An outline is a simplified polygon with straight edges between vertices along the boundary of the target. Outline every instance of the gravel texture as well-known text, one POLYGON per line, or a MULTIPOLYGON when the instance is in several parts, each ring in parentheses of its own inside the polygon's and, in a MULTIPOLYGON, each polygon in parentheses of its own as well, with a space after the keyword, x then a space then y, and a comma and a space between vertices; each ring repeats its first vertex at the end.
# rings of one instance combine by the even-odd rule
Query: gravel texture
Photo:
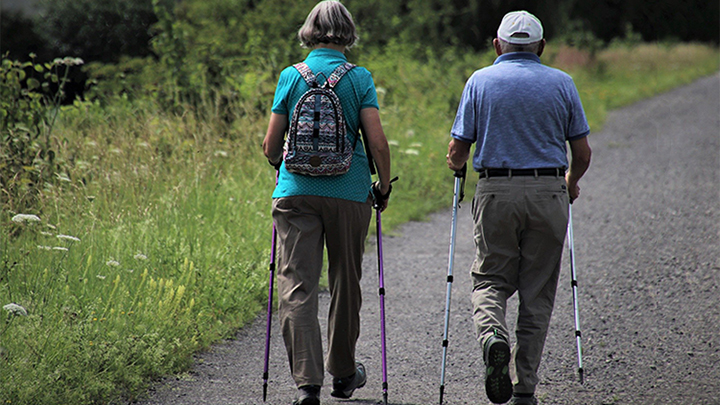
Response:
MULTIPOLYGON (((689 85, 611 113, 603 131, 592 134, 593 162, 581 184, 582 196, 573 206, 574 232, 585 377, 583 386, 578 381, 572 296, 567 248, 554 313, 540 370, 541 384, 536 388, 540 404, 720 404, 720 176, 720 76, 716 74, 689 85)), ((438 404, 451 211, 447 210, 431 215, 426 222, 410 222, 383 239, 386 296, 387 360, 390 404, 438 404)), ((266 317, 259 315, 255 322, 239 331, 234 339, 219 343, 197 357, 193 371, 156 383, 140 405, 199 404, 262 404, 262 378, 266 317)), ((484 394, 482 355, 471 320, 470 281, 468 271, 474 255, 470 205, 475 176, 468 179, 468 200, 462 204, 459 215, 452 294, 450 333, 444 404, 490 404, 484 394)), ((373 240, 366 252, 361 336, 357 356, 368 368, 368 384, 350 400, 340 401, 329 396, 329 388, 322 389, 322 404, 382 404, 380 332, 376 245, 373 240)), ((273 323, 268 404, 290 404, 295 393, 275 316, 273 323)), ((324 329, 329 298, 327 292, 321 296, 321 321, 324 329)), ((448 170, 448 204, 452 201, 454 179, 448 170)), ((508 319, 515 318, 517 302, 513 297, 508 319)))

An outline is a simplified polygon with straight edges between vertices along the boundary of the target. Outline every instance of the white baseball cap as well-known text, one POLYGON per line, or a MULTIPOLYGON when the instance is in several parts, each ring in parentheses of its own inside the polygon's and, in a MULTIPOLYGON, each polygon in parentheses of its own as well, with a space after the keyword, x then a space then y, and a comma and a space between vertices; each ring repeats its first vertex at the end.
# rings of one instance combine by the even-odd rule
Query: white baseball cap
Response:
POLYGON ((504 16, 497 32, 497 37, 508 43, 522 45, 537 42, 543 39, 543 28, 541 23, 538 18, 526 11, 515 11, 509 13, 504 16))

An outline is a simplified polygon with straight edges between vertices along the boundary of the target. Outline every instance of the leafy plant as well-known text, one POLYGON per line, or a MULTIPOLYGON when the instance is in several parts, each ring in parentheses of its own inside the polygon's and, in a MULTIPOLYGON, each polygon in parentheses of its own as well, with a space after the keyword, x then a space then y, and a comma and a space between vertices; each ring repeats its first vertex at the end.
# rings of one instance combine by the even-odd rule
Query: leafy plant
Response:
POLYGON ((74 58, 55 59, 52 63, 19 62, 10 60, 4 57, 0 66, 0 132, 2 139, 0 146, 0 202, 3 208, 15 213, 34 208, 39 191, 57 175, 62 172, 62 164, 56 158, 56 154, 51 139, 52 132, 64 94, 63 90, 71 67, 83 63, 82 59, 74 58))

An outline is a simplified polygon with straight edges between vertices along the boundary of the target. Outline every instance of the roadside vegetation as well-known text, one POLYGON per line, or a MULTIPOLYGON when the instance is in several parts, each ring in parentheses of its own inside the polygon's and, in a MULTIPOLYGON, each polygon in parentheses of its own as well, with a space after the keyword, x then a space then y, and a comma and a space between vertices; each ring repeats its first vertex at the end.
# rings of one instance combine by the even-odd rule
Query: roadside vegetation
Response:
MULTIPOLYGON (((285 44, 266 50, 251 32, 234 58, 223 54, 225 43, 196 25, 185 25, 157 0, 153 8, 159 22, 152 49, 161 57, 125 58, 107 65, 68 57, 45 63, 3 59, 0 77, 0 110, 2 145, 0 151, 0 306, 0 404, 101 404, 142 395, 151 379, 189 369, 193 354, 232 334, 264 309, 267 294, 271 223, 270 206, 275 173, 262 156, 261 147, 278 72, 304 54, 292 39, 275 39, 285 44), (61 104, 67 74, 79 68, 90 76, 90 87, 83 98, 61 104)), ((349 59, 372 70, 381 106, 381 116, 391 147, 394 174, 399 176, 383 226, 389 232, 408 220, 420 220, 451 203, 452 174, 444 164, 449 132, 465 79, 476 69, 491 64, 495 56, 487 51, 428 48, 415 44, 389 41, 381 46, 362 46, 349 52, 349 59)), ((593 47, 551 42, 543 60, 573 75, 594 132, 600 128, 608 111, 717 72, 720 54, 715 46, 689 43, 643 43, 630 37, 601 46, 593 47)), ((220 15, 196 2, 192 11, 211 22, 220 15)), ((227 20, 228 34, 242 26, 227 20)), ((309 6, 297 12, 300 22, 309 6)))

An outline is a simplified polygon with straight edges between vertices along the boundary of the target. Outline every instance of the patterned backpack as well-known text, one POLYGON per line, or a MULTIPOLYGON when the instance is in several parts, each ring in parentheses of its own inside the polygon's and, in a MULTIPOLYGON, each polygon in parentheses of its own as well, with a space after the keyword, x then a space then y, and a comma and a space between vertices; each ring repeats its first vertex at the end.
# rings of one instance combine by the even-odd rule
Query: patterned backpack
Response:
POLYGON ((313 176, 327 176, 344 174, 349 170, 355 145, 350 143, 346 135, 346 129, 344 117, 340 101, 333 89, 345 74, 356 66, 350 63, 344 63, 334 70, 322 86, 318 85, 315 75, 307 65, 303 62, 293 65, 311 88, 300 97, 295 108, 288 133, 286 144, 286 153, 284 159, 286 169, 290 172, 313 176))

